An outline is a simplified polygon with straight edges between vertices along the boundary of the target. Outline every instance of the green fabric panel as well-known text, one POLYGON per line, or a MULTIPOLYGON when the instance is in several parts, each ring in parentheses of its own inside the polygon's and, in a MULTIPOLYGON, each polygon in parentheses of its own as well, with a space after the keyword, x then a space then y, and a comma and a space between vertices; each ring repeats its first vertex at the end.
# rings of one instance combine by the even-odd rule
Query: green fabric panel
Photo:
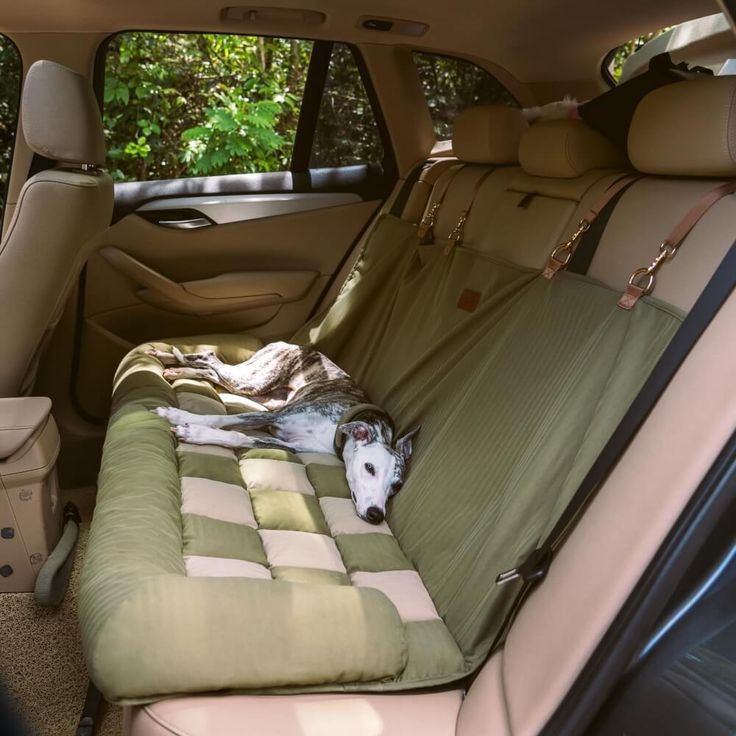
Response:
POLYGON ((288 566, 277 566, 271 568, 271 573, 274 579, 287 582, 298 583, 341 585, 350 585, 351 581, 347 574, 329 570, 288 566))
POLYGON ((286 450, 276 449, 251 449, 245 451, 239 456, 239 460, 254 459, 268 459, 302 464, 300 459, 296 455, 296 454, 286 450))
POLYGON ((224 406, 219 400, 187 390, 177 391, 177 398, 179 406, 182 410, 203 415, 222 415, 226 414, 224 406))
POLYGON ((348 573, 360 571, 367 572, 379 572, 393 570, 414 569, 402 551, 397 541, 393 536, 377 533, 362 533, 337 535, 335 540, 348 573))
POLYGON ((321 464, 310 463, 306 465, 306 472, 309 480, 315 490, 317 497, 327 497, 352 498, 346 478, 344 466, 333 466, 321 464))
POLYGON ((407 666, 401 676, 400 681, 410 682, 420 687, 424 680, 432 681, 436 678, 446 677, 447 673, 460 672, 466 669, 463 655, 442 620, 422 621, 404 623, 409 654, 407 666))
POLYGON ((188 578, 174 573, 141 580, 142 571, 123 565, 114 577, 119 581, 133 576, 137 585, 112 609, 95 637, 85 642, 89 675, 110 702, 123 702, 144 698, 150 701, 167 694, 220 690, 330 684, 374 681, 397 677, 407 664, 407 647, 404 628, 393 605, 378 591, 338 585, 312 585, 238 578, 188 578))
POLYGON ((389 396, 385 407, 407 424, 421 423, 411 468, 402 491, 392 501, 388 520, 408 558, 414 563, 446 624, 472 666, 481 663, 515 592, 492 584, 498 573, 520 562, 555 521, 681 322, 680 316, 652 302, 642 302, 630 313, 615 306, 620 294, 581 277, 561 274, 551 281, 538 278, 478 328, 469 322, 454 335, 453 361, 429 360, 416 366, 414 382, 398 386, 389 396))
POLYGON ((182 477, 191 477, 206 478, 245 487, 238 465, 235 459, 202 453, 189 452, 178 450, 177 454, 179 459, 179 472, 182 477))
POLYGON ((329 530, 316 497, 294 492, 274 491, 250 491, 253 509, 259 528, 273 530, 287 530, 307 532, 322 534, 329 534, 329 530))
POLYGON ((112 399, 112 414, 124 404, 138 403, 150 409, 160 406, 177 406, 176 394, 170 384, 161 375, 162 369, 160 363, 155 359, 144 354, 137 353, 127 355, 118 369, 114 383, 112 399))
POLYGON ((208 382, 189 379, 178 379, 172 384, 178 398, 182 393, 194 394, 215 400, 222 405, 219 395, 213 386, 208 382))
POLYGON ((259 535, 255 529, 247 526, 194 514, 182 514, 183 532, 182 538, 184 554, 239 559, 268 566, 268 561, 264 552, 259 535))

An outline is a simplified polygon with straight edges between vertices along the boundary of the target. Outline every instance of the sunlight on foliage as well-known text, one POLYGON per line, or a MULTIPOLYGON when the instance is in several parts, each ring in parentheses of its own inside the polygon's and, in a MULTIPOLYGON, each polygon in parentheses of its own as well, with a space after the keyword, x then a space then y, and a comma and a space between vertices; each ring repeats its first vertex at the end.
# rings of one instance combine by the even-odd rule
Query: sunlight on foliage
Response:
POLYGON ((108 165, 115 181, 141 180, 285 170, 289 165, 312 44, 306 41, 211 34, 166 34, 133 31, 113 37, 108 50, 104 94, 104 118, 108 147, 108 165))
POLYGON ((670 30, 673 26, 668 26, 659 30, 635 38, 619 47, 614 55, 609 68, 611 75, 617 84, 620 80, 624 65, 627 59, 631 56, 649 41, 670 30))
POLYGON ((0 36, 0 210, 4 205, 6 188, 10 168, 17 122, 21 68, 21 62, 15 45, 4 36, 0 36))

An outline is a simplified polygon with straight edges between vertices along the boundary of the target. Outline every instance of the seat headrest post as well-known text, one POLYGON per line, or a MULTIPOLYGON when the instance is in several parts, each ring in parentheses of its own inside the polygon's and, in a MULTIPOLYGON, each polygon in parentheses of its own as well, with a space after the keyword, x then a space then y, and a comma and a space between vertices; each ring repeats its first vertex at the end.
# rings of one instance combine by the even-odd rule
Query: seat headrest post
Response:
POLYGON ((38 60, 30 67, 26 76, 22 93, 21 108, 22 131, 28 146, 34 153, 60 163, 79 165, 89 171, 104 166, 106 155, 104 133, 100 112, 91 84, 87 78, 69 68, 48 60, 38 60))
POLYGON ((453 152, 458 159, 466 163, 493 165, 517 164, 518 160, 519 143, 528 126, 521 109, 505 105, 488 104, 467 109, 460 114, 455 122, 453 134, 453 152))

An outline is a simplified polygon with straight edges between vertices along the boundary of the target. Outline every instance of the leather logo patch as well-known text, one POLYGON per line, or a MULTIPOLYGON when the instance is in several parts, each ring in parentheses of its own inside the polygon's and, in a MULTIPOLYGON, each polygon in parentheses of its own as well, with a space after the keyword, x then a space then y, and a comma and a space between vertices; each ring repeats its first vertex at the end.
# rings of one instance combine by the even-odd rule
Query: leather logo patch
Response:
POLYGON ((467 312, 474 312, 477 308, 480 302, 481 296, 479 292, 465 288, 461 294, 457 303, 457 307, 467 312))

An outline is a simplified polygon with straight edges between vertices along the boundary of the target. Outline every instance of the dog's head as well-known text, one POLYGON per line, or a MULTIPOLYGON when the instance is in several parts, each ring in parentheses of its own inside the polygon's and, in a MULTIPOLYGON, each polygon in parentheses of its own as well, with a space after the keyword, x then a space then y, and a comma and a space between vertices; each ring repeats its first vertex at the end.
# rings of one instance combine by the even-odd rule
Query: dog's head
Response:
POLYGON ((348 484, 359 516, 370 523, 377 524, 381 523, 385 517, 387 500, 402 487, 413 448, 413 438, 419 428, 414 429, 392 443, 391 431, 384 426, 378 426, 372 422, 352 421, 340 426, 339 431, 347 435, 343 453, 348 484))

